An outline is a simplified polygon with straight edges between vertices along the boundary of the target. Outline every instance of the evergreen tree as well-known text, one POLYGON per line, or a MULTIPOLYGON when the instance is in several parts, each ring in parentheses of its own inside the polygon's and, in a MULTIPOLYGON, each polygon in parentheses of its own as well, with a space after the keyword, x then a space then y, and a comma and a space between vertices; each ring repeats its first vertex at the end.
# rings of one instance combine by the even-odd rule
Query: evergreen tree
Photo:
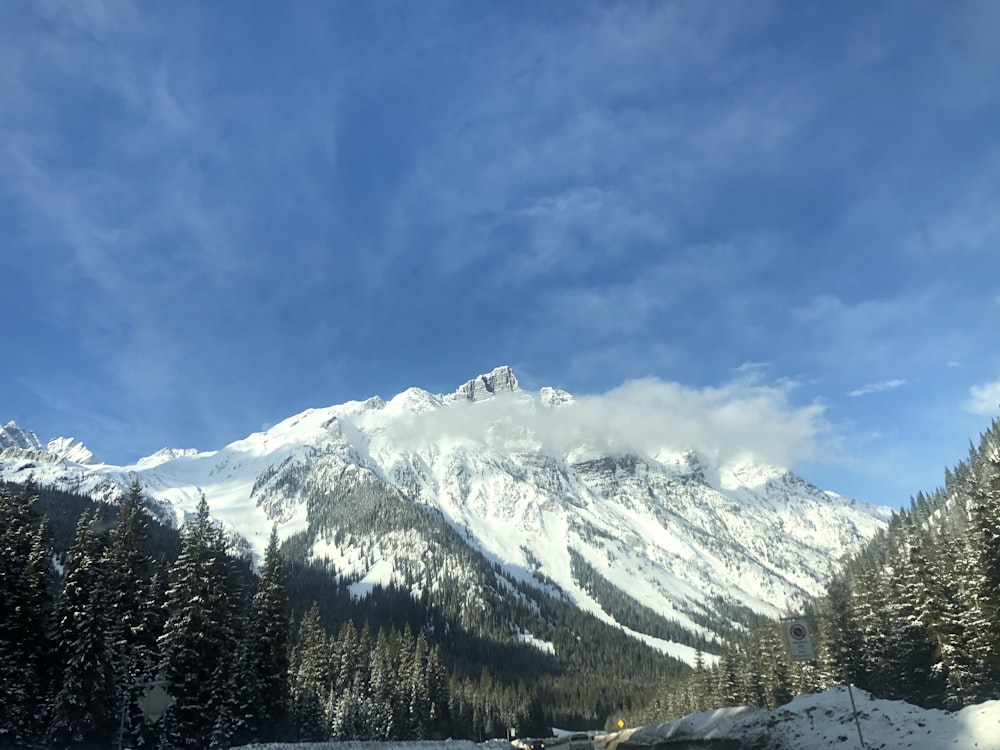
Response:
POLYGON ((325 740, 329 735, 328 723, 325 714, 325 708, 328 704, 330 675, 330 654, 325 630, 322 626, 318 604, 314 602, 302 621, 292 663, 291 696, 292 721, 297 730, 299 741, 308 742, 325 740))
POLYGON ((165 741, 169 746, 179 748, 202 748, 222 745, 232 728, 218 723, 230 717, 229 694, 231 686, 228 676, 232 666, 239 620, 239 595, 234 576, 234 563, 226 553, 226 546, 221 532, 212 526, 206 499, 202 495, 195 518, 184 528, 182 549, 173 569, 171 586, 167 593, 167 619, 159 643, 161 654, 161 672, 169 684, 168 691, 176 700, 165 717, 165 741))
POLYGON ((104 550, 85 512, 78 523, 76 543, 71 551, 59 606, 58 649, 63 667, 54 701, 48 741, 53 747, 96 746, 109 743, 118 727, 108 602, 110 598, 100 565, 104 550))
POLYGON ((429 652, 427 666, 426 679, 429 709, 425 733, 428 739, 440 740, 452 736, 451 698, 449 681, 442 659, 441 648, 435 645, 429 652))
POLYGON ((740 658, 738 650, 734 644, 728 643, 723 647, 719 662, 718 677, 716 689, 716 694, 719 700, 719 706, 736 706, 743 705, 743 696, 742 685, 746 679, 741 679, 740 668, 740 658))
POLYGON ((342 626, 336 642, 331 650, 331 675, 332 683, 327 713, 331 728, 331 736, 338 740, 355 739, 360 736, 362 718, 361 713, 360 690, 356 685, 364 672, 360 665, 360 641, 353 621, 347 620, 342 626))
POLYGON ((117 520, 110 530, 110 543, 106 552, 104 565, 109 596, 108 607, 110 618, 110 643, 115 665, 115 681, 119 691, 118 705, 125 704, 127 728, 131 744, 137 742, 139 734, 144 727, 135 684, 149 679, 156 653, 155 638, 158 633, 150 633, 144 610, 148 605, 149 596, 150 560, 143 550, 149 534, 143 505, 141 484, 136 479, 130 486, 119 507, 117 520))
POLYGON ((414 739, 422 740, 427 738, 430 727, 431 703, 431 689, 429 667, 429 645, 422 629, 416 638, 411 655, 409 674, 409 692, 407 710, 407 725, 410 735, 414 739))
POLYGON ((745 656, 745 682, 743 689, 747 705, 762 707, 767 707, 767 692, 765 684, 763 658, 760 632, 755 630, 748 634, 744 642, 742 652, 745 656))
POLYGON ((29 747, 37 740, 47 724, 46 703, 48 684, 50 641, 50 586, 52 578, 52 551, 44 520, 37 517, 33 509, 37 496, 33 483, 29 481, 17 496, 6 486, 0 485, 0 624, 0 703, 5 715, 0 724, 0 746, 29 747))
POLYGON ((698 648, 695 655, 694 673, 689 683, 690 700, 692 705, 692 710, 696 712, 704 710, 711 705, 710 682, 708 673, 705 665, 703 653, 698 648))
POLYGON ((368 697, 367 713, 369 720, 372 740, 394 740, 396 732, 395 723, 396 718, 393 714, 395 678, 388 640, 384 631, 379 629, 369 660, 370 690, 368 697))
POLYGON ((934 667, 942 660, 941 619, 941 594, 933 578, 929 563, 915 540, 907 539, 898 552, 887 611, 887 617, 891 627, 887 650, 890 655, 888 671, 892 675, 886 697, 905 700, 927 706, 941 706, 944 698, 944 682, 940 670, 934 667))
POLYGON ((850 582, 846 573, 835 574, 828 584, 825 599, 819 608, 820 633, 819 650, 819 668, 823 679, 830 684, 858 684, 865 679, 866 667, 864 658, 863 637, 852 598, 850 582))
POLYGON ((973 598, 967 630, 969 637, 969 647, 975 668, 974 677, 978 686, 977 697, 983 701, 1000 695, 1000 457, 995 458, 998 448, 984 437, 984 448, 990 452, 984 457, 979 476, 972 490, 970 508, 971 538, 974 542, 974 576, 971 581, 973 598))
POLYGON ((264 558, 258 587, 252 603, 247 631, 241 641, 236 671, 237 675, 234 693, 239 696, 234 709, 238 714, 240 723, 240 737, 245 742, 260 742, 278 740, 287 731, 289 715, 289 658, 287 645, 289 636, 289 616, 284 572, 279 553, 277 528, 273 527, 264 558))

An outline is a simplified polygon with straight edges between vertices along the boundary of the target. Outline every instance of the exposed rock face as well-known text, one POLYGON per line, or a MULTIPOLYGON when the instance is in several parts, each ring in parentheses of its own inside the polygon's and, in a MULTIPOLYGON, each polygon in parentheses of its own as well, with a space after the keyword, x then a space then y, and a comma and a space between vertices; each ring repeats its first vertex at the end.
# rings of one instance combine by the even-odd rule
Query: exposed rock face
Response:
POLYGON ((38 460, 46 462, 65 460, 84 465, 96 465, 101 463, 82 442, 73 438, 58 437, 43 445, 35 433, 20 427, 12 420, 0 429, 0 452, 7 457, 17 457, 27 460, 38 460))
POLYGON ((32 451, 38 451, 43 450, 42 444, 34 433, 20 428, 13 420, 8 422, 5 426, 0 427, 0 449, 15 448, 32 451))
POLYGON ((52 440, 47 444, 47 451, 67 460, 84 465, 95 465, 101 463, 88 448, 80 441, 74 438, 59 437, 52 440))
POLYGON ((549 387, 541 387, 539 394, 541 404, 549 408, 555 408, 564 405, 573 403, 574 399, 571 394, 563 390, 556 389, 549 387))
POLYGON ((447 400, 452 401, 481 401, 492 397, 496 394, 502 392, 512 392, 518 390, 518 381, 512 369, 508 366, 502 366, 495 369, 490 373, 481 375, 459 387, 447 400))

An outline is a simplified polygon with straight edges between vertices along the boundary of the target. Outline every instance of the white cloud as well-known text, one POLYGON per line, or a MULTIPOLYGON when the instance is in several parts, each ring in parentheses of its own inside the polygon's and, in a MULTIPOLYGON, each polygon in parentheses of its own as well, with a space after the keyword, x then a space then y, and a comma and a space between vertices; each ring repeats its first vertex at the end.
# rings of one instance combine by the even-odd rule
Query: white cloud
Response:
POLYGON ((537 445, 561 454, 636 453, 649 456, 693 450, 708 459, 723 463, 733 460, 749 459, 786 467, 815 457, 820 439, 830 431, 820 404, 792 405, 783 389, 737 383, 699 389, 651 378, 630 381, 604 394, 579 396, 574 402, 551 410, 525 398, 502 396, 483 403, 464 404, 405 417, 389 426, 399 440, 412 439, 414 445, 426 445, 428 441, 466 440, 524 450, 537 445))
POLYGON ((971 413, 983 415, 991 415, 1000 411, 1000 380, 994 382, 970 387, 970 398, 964 403, 963 408, 971 413))
POLYGON ((747 361, 736 367, 730 369, 739 381, 749 385, 761 383, 765 376, 766 372, 772 365, 768 362, 755 362, 747 361))
POLYGON ((890 380, 871 383, 866 385, 861 388, 850 391, 847 395, 851 397, 857 397, 899 388, 907 383, 907 379, 894 379, 890 380))
POLYGON ((771 363, 767 362, 752 362, 748 361, 732 369, 733 372, 739 373, 758 372, 771 366, 771 363))

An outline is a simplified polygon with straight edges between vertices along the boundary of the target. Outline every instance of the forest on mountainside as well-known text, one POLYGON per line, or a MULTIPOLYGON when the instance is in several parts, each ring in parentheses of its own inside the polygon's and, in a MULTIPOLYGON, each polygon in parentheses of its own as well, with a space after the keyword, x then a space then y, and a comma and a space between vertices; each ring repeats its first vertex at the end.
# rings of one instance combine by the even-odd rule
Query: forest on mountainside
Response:
POLYGON ((665 681, 653 702, 627 716, 633 726, 726 706, 749 705, 773 708, 800 694, 814 692, 839 684, 854 684, 881 698, 903 700, 925 707, 953 710, 981 701, 1000 699, 1000 421, 995 419, 976 445, 970 443, 968 456, 953 469, 945 469, 944 485, 928 495, 920 491, 903 511, 830 579, 823 597, 805 604, 804 614, 810 621, 817 657, 814 661, 790 661, 780 621, 766 623, 726 642, 718 659, 710 666, 701 658, 694 671, 680 680, 665 681))
POLYGON ((123 741, 131 747, 220 748, 251 741, 344 738, 446 737, 472 712, 453 698, 439 647, 429 644, 424 632, 364 627, 358 632, 348 618, 336 638, 328 638, 314 604, 297 623, 291 619, 285 567, 273 532, 259 577, 252 574, 248 560, 230 556, 224 534, 212 524, 206 499, 180 534, 149 519, 143 511, 142 488, 134 483, 114 515, 109 507, 63 493, 47 493, 44 505, 59 521, 53 526, 36 508, 37 488, 0 487, 0 522, 2 526, 0 597, 7 603, 0 618, 0 702, 5 708, 0 728, 0 747, 109 746, 123 741), (140 702, 153 682, 162 682, 175 702, 159 723, 145 722, 140 702), (63 536, 68 508, 82 509, 69 550, 55 554, 54 542, 63 536), (163 554, 172 551, 172 563, 163 554))
MULTIPOLYGON (((346 581, 325 567, 303 564, 293 538, 284 550, 273 533, 258 576, 245 557, 233 557, 231 541, 210 520, 207 499, 180 533, 145 514, 142 487, 134 482, 118 507, 30 484, 0 486, 0 598, 7 604, 0 614, 0 706, 0 747, 109 746, 121 739, 132 747, 225 747, 252 741, 350 739, 486 738, 505 735, 510 727, 541 736, 553 725, 598 726, 607 714, 648 701, 652 685, 687 668, 584 613, 557 596, 499 579, 500 570, 463 544, 450 527, 438 532, 443 548, 462 552, 488 598, 472 603, 458 582, 443 579, 417 599, 409 586, 375 587, 366 597, 354 598, 346 581), (153 681, 162 681, 176 702, 159 723, 146 723, 139 705, 153 681), (545 623, 554 654, 519 641, 518 627, 545 623)), ((404 525, 422 521, 401 503, 379 508, 379 513, 404 525)))

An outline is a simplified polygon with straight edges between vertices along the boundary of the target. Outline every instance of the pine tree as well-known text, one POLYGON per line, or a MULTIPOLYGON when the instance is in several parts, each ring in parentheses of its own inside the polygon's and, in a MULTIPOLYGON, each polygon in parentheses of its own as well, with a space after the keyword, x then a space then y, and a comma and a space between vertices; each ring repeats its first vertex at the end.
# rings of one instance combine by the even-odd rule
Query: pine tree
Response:
POLYGON ((59 605, 58 648, 63 666, 54 702, 48 741, 53 746, 94 746, 110 743, 119 723, 115 690, 108 589, 100 564, 104 550, 85 512, 78 523, 76 540, 65 573, 65 580, 59 605))
POLYGON ((118 518, 110 531, 110 543, 105 556, 104 568, 106 572, 109 596, 110 631, 111 647, 115 663, 115 682, 119 689, 118 704, 125 703, 126 725, 131 743, 135 743, 144 727, 135 684, 149 679, 156 653, 155 640, 156 635, 148 630, 144 609, 147 604, 151 562, 141 547, 148 540, 148 526, 143 509, 142 488, 136 479, 130 486, 119 507, 118 518))
POLYGON ((395 667, 395 684, 393 692, 393 709, 395 732, 396 739, 414 739, 417 730, 411 721, 410 706, 413 691, 415 640, 408 622, 401 634, 394 630, 392 648, 395 667))
POLYGON ((760 632, 755 630, 750 632, 744 640, 742 652, 745 656, 745 682, 743 688, 743 692, 746 697, 746 704, 750 706, 767 707, 767 692, 764 674, 764 660, 763 649, 760 632))
POLYGON ((46 701, 49 665, 47 656, 51 651, 49 614, 51 606, 49 589, 52 578, 52 548, 44 520, 37 517, 33 509, 37 494, 30 480, 16 497, 6 486, 0 485, 0 624, 0 702, 5 714, 0 724, 0 746, 29 747, 36 741, 47 726, 46 701))
POLYGON ((1000 694, 1000 457, 992 458, 999 449, 984 438, 990 459, 985 458, 970 499, 971 540, 974 544, 973 605, 970 611, 971 618, 967 628, 970 637, 969 646, 976 667, 974 675, 978 686, 977 697, 983 700, 994 698, 1000 694))
POLYGON ((890 661, 887 668, 891 675, 890 690, 885 697, 892 699, 905 699, 925 706, 942 705, 945 684, 936 665, 942 661, 941 616, 941 594, 931 572, 929 564, 916 540, 916 529, 898 551, 887 610, 887 618, 891 624, 890 641, 887 645, 890 661))
POLYGON ((698 712, 706 709, 711 705, 710 684, 709 677, 705 665, 703 652, 699 649, 696 650, 695 659, 694 672, 690 680, 690 695, 693 711, 698 712))
POLYGON ((297 728, 299 742, 322 741, 329 736, 328 722, 324 712, 328 702, 330 675, 330 654, 325 630, 322 626, 318 604, 314 602, 302 621, 292 663, 291 696, 292 721, 297 728))
POLYGON ((327 714, 331 728, 331 737, 339 740, 359 738, 361 719, 360 690, 356 688, 355 682, 364 674, 360 665, 359 640, 353 621, 347 620, 342 626, 337 639, 331 651, 331 677, 332 683, 327 714))
POLYGON ((381 740, 393 739, 395 735, 393 708, 393 694, 395 683, 394 672, 386 633, 380 628, 377 634, 374 647, 371 652, 369 664, 370 688, 367 713, 369 717, 372 739, 381 740))
POLYGON ((177 700, 165 716, 165 742, 175 748, 199 748, 218 746, 230 731, 230 727, 220 726, 219 719, 229 717, 228 699, 231 686, 228 676, 234 659, 236 639, 235 634, 240 625, 239 594, 234 577, 234 564, 227 554, 223 535, 212 526, 206 499, 202 495, 195 517, 184 529, 181 552, 173 568, 171 587, 167 592, 167 619, 159 643, 161 654, 161 672, 168 683, 168 692, 177 700))
POLYGON ((728 642, 723 648, 719 663, 719 676, 716 690, 721 706, 738 706, 744 704, 742 686, 745 680, 741 680, 740 667, 740 656, 736 646, 728 642))
POLYGON ((937 676, 945 683, 941 707, 956 711, 967 703, 975 693, 973 673, 975 668, 969 648, 969 639, 966 634, 967 618, 971 597, 969 593, 970 579, 965 573, 971 564, 964 544, 959 541, 965 538, 964 532, 953 540, 954 532, 948 531, 941 539, 934 542, 934 552, 931 557, 931 578, 936 592, 935 605, 939 610, 938 630, 940 641, 941 662, 936 669, 937 676))
POLYGON ((289 713, 289 615, 284 573, 279 554, 277 528, 273 527, 264 558, 261 574, 251 608, 247 630, 240 641, 234 674, 233 694, 234 699, 233 711, 239 725, 237 735, 242 743, 272 741, 284 736, 288 729, 289 713))
POLYGON ((441 740, 452 735, 451 699, 450 688, 446 670, 443 663, 440 647, 435 646, 429 650, 427 666, 427 689, 429 705, 429 711, 425 735, 429 739, 441 740))
POLYGON ((858 667, 857 685, 880 695, 886 683, 884 667, 885 651, 888 635, 884 597, 886 586, 885 574, 880 564, 869 562, 854 577, 852 583, 852 624, 857 627, 856 653, 850 658, 858 667))
POLYGON ((408 727, 413 739, 423 740, 427 738, 430 727, 431 701, 431 690, 429 666, 429 646, 425 634, 422 629, 416 638, 411 656, 409 675, 409 696, 407 710, 408 727))
POLYGON ((864 659, 863 638, 854 605, 850 580, 845 572, 833 577, 828 584, 825 599, 820 610, 822 625, 819 631, 819 668, 823 679, 829 684, 858 684, 866 678, 866 665, 864 659))

